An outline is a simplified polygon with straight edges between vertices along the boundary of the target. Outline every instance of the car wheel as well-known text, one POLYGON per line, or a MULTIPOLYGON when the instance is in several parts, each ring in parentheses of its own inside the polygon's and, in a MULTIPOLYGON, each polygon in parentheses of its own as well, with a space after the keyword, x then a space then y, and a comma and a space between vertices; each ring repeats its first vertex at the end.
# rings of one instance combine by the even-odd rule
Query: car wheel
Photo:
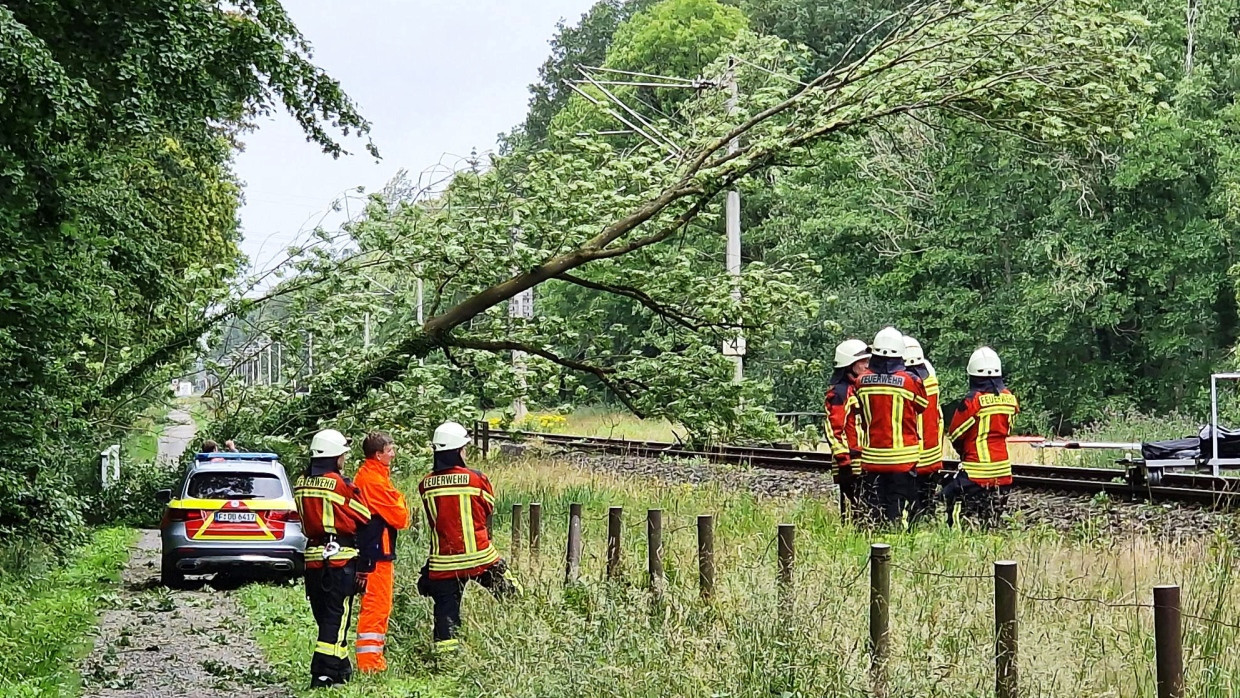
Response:
POLYGON ((161 581, 162 585, 171 589, 183 589, 186 585, 185 574, 175 567, 175 561, 165 556, 161 561, 161 581))

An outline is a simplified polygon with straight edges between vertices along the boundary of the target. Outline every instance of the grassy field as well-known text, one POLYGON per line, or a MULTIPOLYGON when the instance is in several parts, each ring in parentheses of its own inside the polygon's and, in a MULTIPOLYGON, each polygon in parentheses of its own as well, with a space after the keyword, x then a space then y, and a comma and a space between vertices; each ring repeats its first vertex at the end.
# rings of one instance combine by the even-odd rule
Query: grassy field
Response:
POLYGON ((91 646, 87 634, 94 625, 100 605, 106 602, 128 557, 127 550, 135 535, 132 530, 115 528, 98 530, 64 567, 10 576, 0 575, 0 694, 7 697, 76 695, 80 680, 76 666, 91 646))
MULTIPOLYGON (((426 546, 419 535, 405 537, 398 565, 398 593, 388 649, 391 672, 339 695, 584 696, 870 696, 867 651, 869 536, 841 525, 833 504, 814 500, 771 501, 713 488, 676 487, 585 473, 546 460, 487 464, 499 493, 495 534, 528 592, 523 599, 500 605, 475 585, 466 593, 463 662, 439 667, 430 658, 430 604, 412 589, 426 546), (717 515, 718 595, 710 604, 697 599, 695 518, 700 512, 717 515), (664 508, 665 554, 669 587, 662 601, 655 601, 646 587, 644 517, 650 507, 664 508), (511 551, 507 515, 513 502, 542 501, 544 532, 541 557, 511 551), (778 522, 797 524, 797 563, 794 597, 786 601, 777 593, 774 536, 778 522), (564 589, 565 523, 570 502, 584 504, 584 579, 564 589), (623 582, 603 581, 607 506, 624 506, 623 582)), ((1021 563, 1021 683, 1024 696, 1153 696, 1154 679, 1151 587, 1160 583, 1181 583, 1188 615, 1184 631, 1190 696, 1232 696, 1240 692, 1240 653, 1234 652, 1240 608, 1233 577, 1236 549, 1225 537, 1180 541, 1069 539, 1047 530, 964 533, 932 528, 918 533, 880 537, 894 546, 890 696, 993 696, 993 560, 1011 558, 1021 563)), ((252 587, 242 592, 269 657, 278 658, 277 670, 297 686, 304 685, 313 629, 302 591, 294 587, 252 587)))

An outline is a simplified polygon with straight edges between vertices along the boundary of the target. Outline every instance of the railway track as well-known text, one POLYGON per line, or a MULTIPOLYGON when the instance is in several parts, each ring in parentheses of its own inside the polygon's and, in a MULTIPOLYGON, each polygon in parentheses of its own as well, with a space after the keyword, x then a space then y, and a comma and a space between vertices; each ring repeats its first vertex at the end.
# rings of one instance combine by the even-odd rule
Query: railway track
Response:
MULTIPOLYGON (((1028 464, 1013 464, 1013 483, 1016 488, 1094 496, 1102 493, 1120 500, 1159 503, 1186 503, 1213 508, 1240 509, 1240 479, 1188 473, 1158 473, 1152 477, 1140 464, 1130 464, 1123 468, 1097 468, 1028 464)), ((767 469, 806 472, 825 472, 833 466, 831 454, 778 447, 714 446, 704 449, 694 449, 670 442, 642 441, 523 431, 500 431, 484 429, 480 433, 483 448, 487 448, 490 441, 518 442, 536 440, 574 450, 649 457, 700 459, 716 463, 735 464, 767 469)), ((957 461, 945 461, 945 470, 953 471, 959 466, 957 461)))

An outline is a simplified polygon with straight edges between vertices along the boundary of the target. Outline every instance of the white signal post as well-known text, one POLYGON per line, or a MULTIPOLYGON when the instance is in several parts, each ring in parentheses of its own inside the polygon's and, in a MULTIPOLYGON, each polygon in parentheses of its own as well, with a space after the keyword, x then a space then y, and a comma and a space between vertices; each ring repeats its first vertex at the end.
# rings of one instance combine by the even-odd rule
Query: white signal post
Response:
MULTIPOLYGON (((741 239, 740 198, 739 191, 734 188, 727 192, 725 213, 726 227, 726 265, 728 274, 732 277, 732 288, 731 293, 733 300, 739 303, 741 299, 740 277, 741 273, 741 239)), ((735 340, 725 340, 723 344, 723 354, 731 357, 735 364, 734 382, 741 382, 743 378, 743 366, 746 347, 743 331, 739 330, 735 340)), ((734 115, 737 108, 739 92, 735 76, 735 60, 729 57, 729 66, 726 77, 726 86, 728 90, 727 113, 729 117, 734 115)), ((739 149, 739 138, 732 138, 728 146, 728 154, 735 154, 739 149)))

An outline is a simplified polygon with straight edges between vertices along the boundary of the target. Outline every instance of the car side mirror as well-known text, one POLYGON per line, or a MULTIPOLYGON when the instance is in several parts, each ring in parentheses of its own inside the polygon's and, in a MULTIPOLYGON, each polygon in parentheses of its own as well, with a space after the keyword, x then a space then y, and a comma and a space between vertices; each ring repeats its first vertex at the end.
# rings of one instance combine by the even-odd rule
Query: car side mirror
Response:
POLYGON ((160 504, 167 504, 171 502, 172 498, 172 489, 161 489, 156 492, 155 497, 160 504))

